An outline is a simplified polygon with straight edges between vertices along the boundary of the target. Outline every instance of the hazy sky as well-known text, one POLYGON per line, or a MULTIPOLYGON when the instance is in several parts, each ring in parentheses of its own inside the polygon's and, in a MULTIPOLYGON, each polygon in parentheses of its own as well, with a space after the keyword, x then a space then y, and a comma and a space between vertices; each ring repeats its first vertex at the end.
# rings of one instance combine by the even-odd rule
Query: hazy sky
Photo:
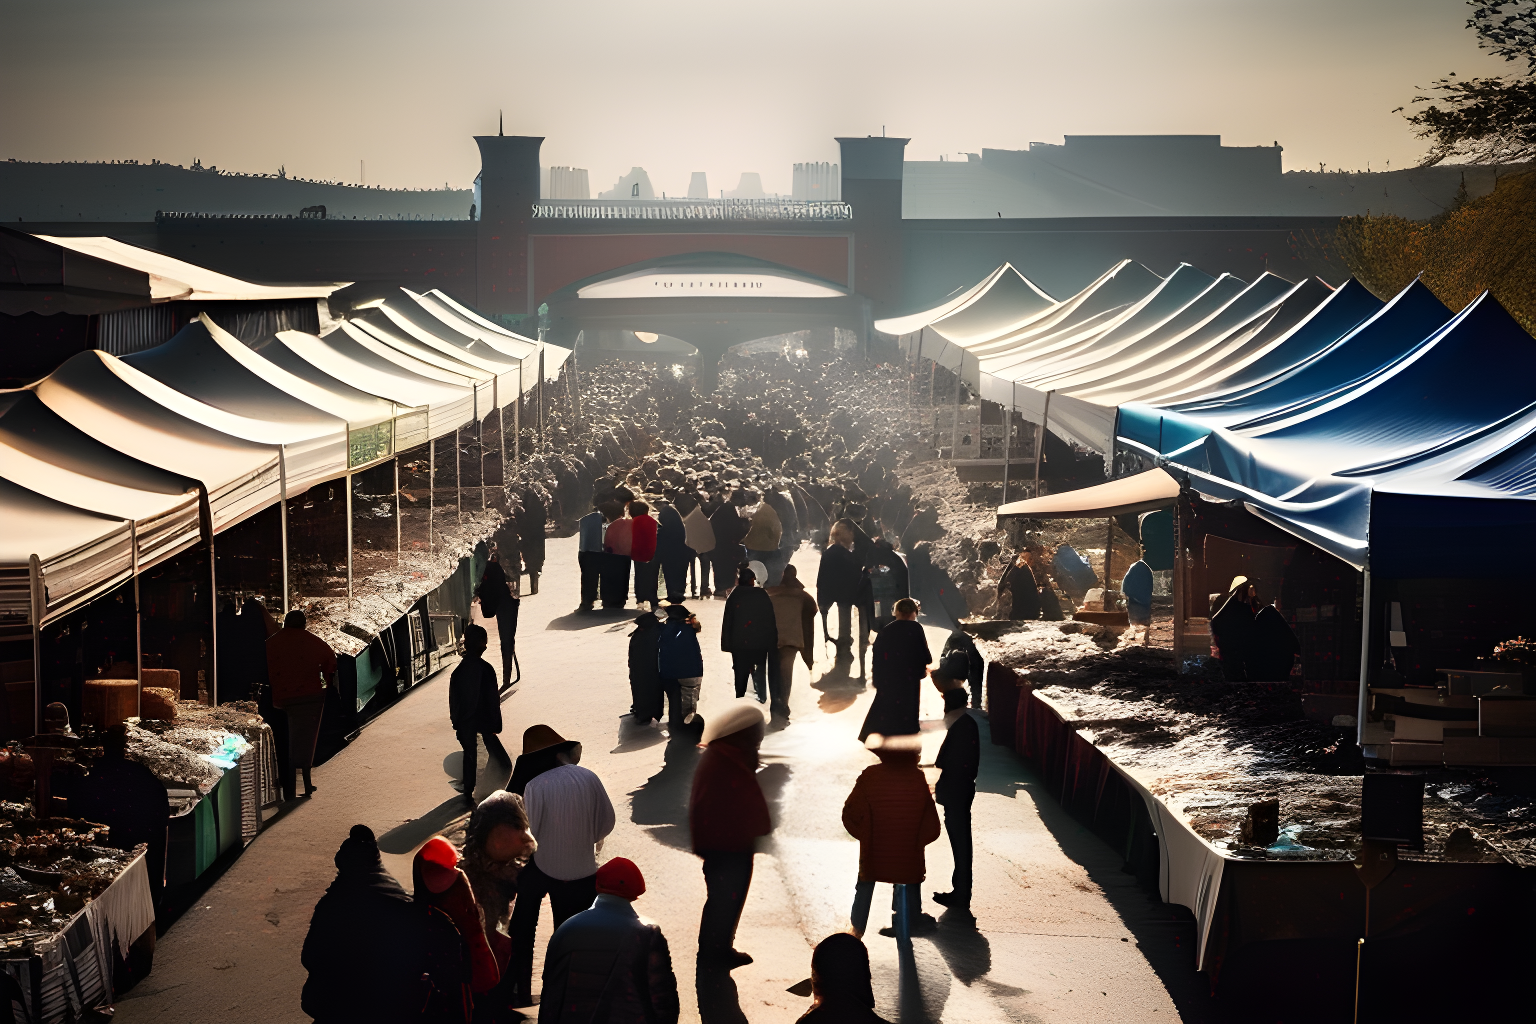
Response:
POLYGON ((793 162, 838 159, 833 136, 888 133, 910 137, 909 160, 1058 140, 1066 133, 1205 133, 1235 145, 1282 143, 1286 169, 1411 165, 1425 149, 1394 109, 1441 73, 1497 74, 1510 67, 1478 52, 1460 0, 785 0, 754 3, 610 0, 414 0, 1 0, 0 160, 152 159, 263 171, 356 182, 364 159, 370 184, 465 187, 479 168, 472 134, 495 134, 498 107, 505 110, 507 134, 544 135, 543 163, 587 167, 594 195, 635 164, 647 168, 656 190, 685 195, 691 170, 706 170, 712 191, 734 188, 741 170, 758 170, 768 191, 790 191, 793 162))

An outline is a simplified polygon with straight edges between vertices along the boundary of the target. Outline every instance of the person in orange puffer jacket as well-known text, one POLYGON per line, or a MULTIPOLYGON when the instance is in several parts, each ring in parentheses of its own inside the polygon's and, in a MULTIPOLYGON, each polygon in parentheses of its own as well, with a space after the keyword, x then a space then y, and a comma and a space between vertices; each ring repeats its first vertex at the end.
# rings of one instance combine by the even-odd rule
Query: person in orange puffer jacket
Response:
MULTIPOLYGON (((413 863, 414 901, 423 907, 428 919, 429 932, 440 940, 451 928, 458 938, 460 971, 436 969, 432 971, 433 988, 423 1009, 422 1020, 442 1024, 466 1024, 473 1017, 474 997, 488 992, 499 982, 499 968, 486 938, 478 905, 466 876, 458 867, 458 853, 443 837, 432 837, 418 852, 413 863), (444 979, 458 978, 456 987, 444 979)), ((437 940, 431 944, 434 950, 440 949, 445 943, 437 940)))

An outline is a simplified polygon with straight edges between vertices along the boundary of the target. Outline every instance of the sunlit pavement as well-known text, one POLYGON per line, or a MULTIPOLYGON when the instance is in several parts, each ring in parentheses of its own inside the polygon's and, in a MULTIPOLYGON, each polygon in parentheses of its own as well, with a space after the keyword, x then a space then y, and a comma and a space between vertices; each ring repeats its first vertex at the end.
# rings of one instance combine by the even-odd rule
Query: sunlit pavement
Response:
MULTIPOLYGON (((601 855, 630 857, 642 868, 649 888, 636 910, 659 923, 670 941, 686 1021, 794 1021, 810 1002, 786 990, 809 977, 810 950, 823 936, 847 927, 857 867, 857 845, 840 826, 841 805, 861 769, 875 760, 856 740, 872 695, 855 666, 834 666, 830 647, 818 643, 814 672, 797 662, 789 727, 769 734, 761 776, 778 824, 758 863, 736 945, 757 961, 728 975, 696 975, 694 953, 704 886, 698 859, 688 850, 687 795, 697 748, 654 727, 635 727, 628 721, 627 637, 635 611, 579 615, 574 538, 552 540, 540 594, 523 599, 518 648, 523 680, 505 700, 503 743, 515 757, 525 728, 541 722, 584 744, 583 763, 604 778, 619 820, 601 855)), ((899 1021, 1171 1021, 1204 1019, 1203 980, 1191 970, 1190 927, 1120 870, 1121 858, 1061 811, 1012 752, 989 745, 983 722, 983 766, 975 808, 976 870, 975 922, 946 914, 927 894, 950 889, 951 860, 946 836, 928 847, 924 909, 941 917, 937 934, 914 939, 906 973, 901 972, 896 941, 876 934, 888 922, 889 886, 877 887, 868 936, 879 1012, 899 1021)), ((314 774, 318 793, 287 808, 159 942, 154 972, 118 1005, 121 1021, 307 1021, 298 1004, 305 973, 298 960, 311 909, 334 877, 333 855, 354 822, 367 823, 381 838, 388 865, 408 888, 414 847, 465 813, 445 768, 456 768, 459 748, 448 724, 445 672, 409 693, 314 774)), ((706 674, 700 712, 705 717, 733 696, 729 656, 718 647, 722 599, 690 600, 702 621, 706 674)), ((942 738, 941 700, 924 688, 925 763, 931 763, 942 738)), ((481 767, 480 795, 506 780, 507 766, 481 767)), ((814 580, 818 556, 807 547, 794 560, 803 579, 814 580)), ((930 626, 928 641, 936 658, 946 634, 930 626)), ((547 905, 537 949, 548 941, 547 905)), ((493 627, 488 661, 499 665, 493 627)))

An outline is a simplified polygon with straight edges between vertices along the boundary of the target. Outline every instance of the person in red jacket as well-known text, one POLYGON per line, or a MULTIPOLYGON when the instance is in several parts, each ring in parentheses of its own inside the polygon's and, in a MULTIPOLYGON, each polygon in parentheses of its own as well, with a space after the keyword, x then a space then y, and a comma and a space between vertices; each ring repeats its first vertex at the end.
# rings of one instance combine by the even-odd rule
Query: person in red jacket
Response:
POLYGON ((773 830, 766 802, 755 776, 758 763, 758 749, 765 734, 765 720, 757 704, 744 701, 734 704, 706 723, 701 739, 706 748, 696 767, 689 804, 689 819, 694 852, 702 858, 708 897, 701 916, 698 963, 733 969, 754 962, 752 957, 734 948, 735 933, 751 882, 756 841, 773 830))
MULTIPOLYGON (((912 934, 930 934, 938 925, 932 917, 921 912, 920 887, 926 876, 925 847, 939 838, 942 826, 925 776, 918 764, 922 740, 916 736, 884 737, 874 751, 881 762, 863 770, 843 807, 843 824, 860 845, 859 874, 851 917, 854 935, 863 937, 876 881, 903 885, 912 934)), ((881 929, 881 935, 895 935, 895 913, 890 929, 881 929)), ((898 908, 893 893, 893 913, 898 908)))
POLYGON ((475 997, 489 992, 499 981, 498 965, 486 938, 479 908, 466 874, 458 867, 458 853, 444 838, 437 836, 427 841, 417 853, 413 862, 414 900, 428 916, 429 931, 444 933, 450 928, 457 932, 463 966, 458 991, 449 991, 438 982, 439 977, 451 975, 452 971, 434 972, 434 986, 422 1016, 423 1021, 465 1024, 471 1019, 475 997))
POLYGON ((649 514, 649 504, 639 500, 631 502, 629 509, 631 517, 631 557, 635 565, 635 595, 637 604, 649 604, 653 612, 659 607, 659 576, 661 564, 657 557, 658 521, 649 514))

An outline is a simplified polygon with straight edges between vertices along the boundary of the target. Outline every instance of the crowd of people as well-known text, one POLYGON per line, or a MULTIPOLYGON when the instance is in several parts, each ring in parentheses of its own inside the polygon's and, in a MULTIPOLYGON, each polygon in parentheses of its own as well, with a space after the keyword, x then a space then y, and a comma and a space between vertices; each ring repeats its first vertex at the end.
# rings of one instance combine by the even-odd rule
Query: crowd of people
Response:
MULTIPOLYGON (((696 937, 699 968, 728 972, 753 961, 736 941, 758 850, 774 826, 758 776, 760 747, 769 729, 788 722, 797 661, 814 664, 817 618, 838 662, 867 668, 876 695, 858 735, 876 759, 848 793, 840 819, 860 848, 845 930, 822 940, 811 957, 812 1004, 805 1021, 878 1021, 864 936, 877 883, 894 887, 888 935, 924 934, 938 925, 919 903, 928 846, 947 832, 955 863, 950 891, 932 894, 940 906, 966 915, 971 897, 971 807, 980 755, 979 732, 966 710, 980 680, 980 657, 958 629, 937 660, 918 621, 921 601, 939 623, 967 612, 925 547, 941 530, 895 475, 907 423, 899 368, 841 365, 834 370, 743 365, 726 372, 719 395, 701 403, 665 371, 626 376, 622 366, 583 371, 580 401, 551 417, 549 441, 506 493, 508 519, 493 539, 476 593, 483 619, 495 621, 504 660, 513 646, 523 575, 536 593, 548 525, 576 528, 581 615, 636 607, 627 649, 632 722, 695 740, 703 749, 691 778, 687 828, 706 888, 696 937), (724 599, 719 649, 731 655, 735 700, 705 719, 697 712, 704 669, 702 625, 685 601, 724 599), (919 691, 931 681, 943 695, 947 728, 932 792, 919 765, 919 691), (792 558, 808 541, 823 552, 815 579, 803 579, 792 558), (858 402, 849 402, 848 376, 863 377, 858 402)), ((417 850, 409 893, 384 870, 374 835, 359 824, 336 854, 337 879, 316 908, 304 952, 304 1009, 317 1020, 488 1022, 524 1019, 519 1010, 533 1004, 536 933, 546 896, 555 926, 544 955, 537 1014, 541 1021, 677 1021, 680 1010, 671 950, 661 928, 636 912, 647 887, 642 867, 624 858, 600 859, 616 816, 601 779, 581 763, 581 744, 542 724, 526 729, 507 786, 474 803, 478 746, 505 764, 500 701, 512 667, 487 664, 488 633, 473 623, 464 629, 464 655, 449 681, 449 714, 463 752, 462 791, 472 809, 461 850, 439 835, 417 850), (343 940, 358 925, 393 938, 383 958, 343 940)))

